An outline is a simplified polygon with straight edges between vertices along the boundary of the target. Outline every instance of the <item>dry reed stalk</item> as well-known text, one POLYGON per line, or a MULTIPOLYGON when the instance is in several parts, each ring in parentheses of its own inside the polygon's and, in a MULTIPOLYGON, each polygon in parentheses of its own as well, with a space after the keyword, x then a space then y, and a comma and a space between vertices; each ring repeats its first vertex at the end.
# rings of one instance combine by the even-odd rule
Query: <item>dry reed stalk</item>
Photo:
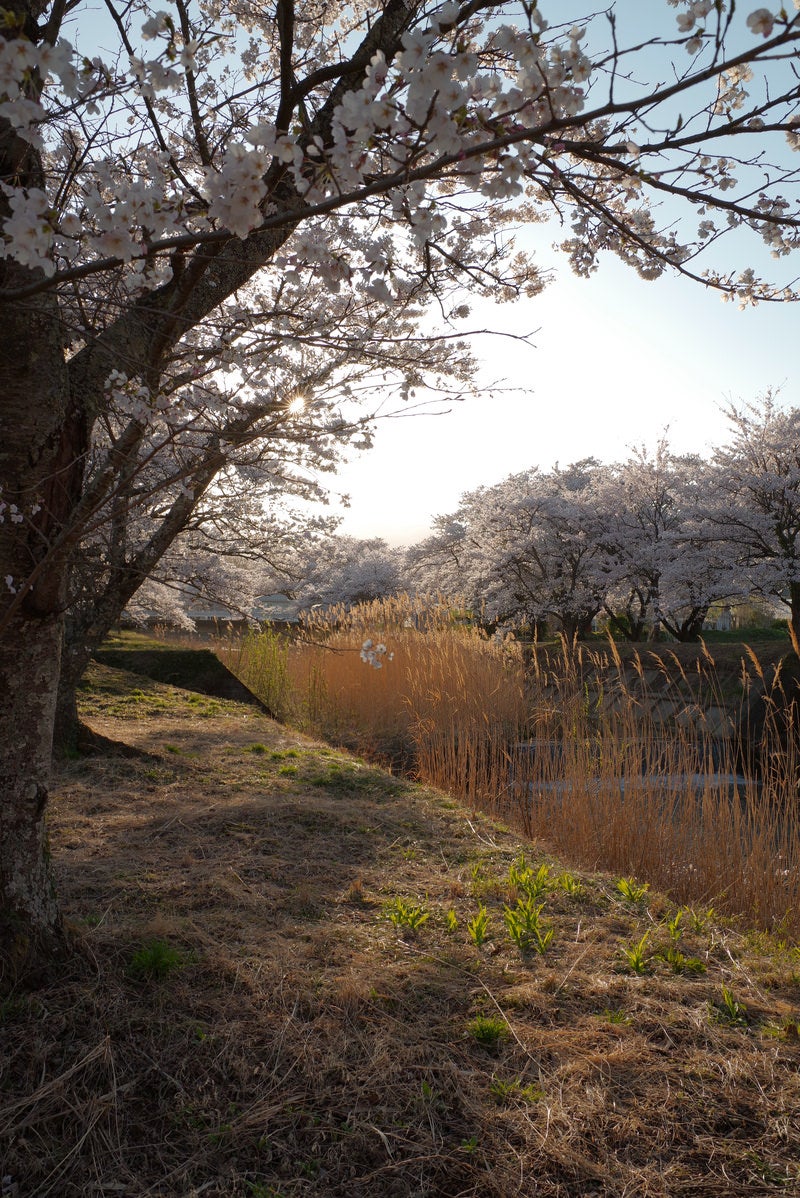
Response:
POLYGON ((796 702, 788 702, 776 678, 769 685, 756 655, 748 650, 749 669, 742 663, 741 711, 733 713, 706 645, 690 673, 673 651, 623 660, 613 642, 604 650, 577 645, 530 651, 512 640, 491 640, 453 618, 454 604, 437 597, 431 604, 405 597, 326 612, 308 625, 316 644, 297 642, 289 649, 287 669, 297 721, 320 734, 388 761, 413 762, 417 778, 504 818, 529 835, 542 836, 575 864, 638 875, 684 902, 714 902, 721 911, 745 915, 770 928, 780 925, 800 936, 800 832, 797 819, 797 783, 800 773, 796 702), (708 718, 712 710, 748 731, 746 705, 752 684, 765 691, 766 715, 758 749, 765 768, 758 784, 751 778, 733 783, 742 754, 734 739, 721 740, 708 718), (377 670, 361 661, 360 650, 366 638, 384 640, 393 657, 377 670))

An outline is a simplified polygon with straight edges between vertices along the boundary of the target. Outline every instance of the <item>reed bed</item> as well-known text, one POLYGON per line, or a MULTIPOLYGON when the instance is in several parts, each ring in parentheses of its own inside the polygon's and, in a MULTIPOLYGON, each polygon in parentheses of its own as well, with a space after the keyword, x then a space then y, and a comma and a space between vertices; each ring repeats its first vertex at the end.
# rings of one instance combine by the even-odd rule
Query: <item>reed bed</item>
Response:
POLYGON ((748 650, 738 679, 720 679, 711 654, 704 648, 689 671, 669 649, 621 658, 613 642, 604 647, 532 647, 508 638, 489 638, 459 616, 458 603, 404 598, 335 611, 307 622, 299 637, 288 640, 269 633, 249 638, 226 658, 239 675, 281 718, 447 791, 464 803, 493 813, 527 835, 541 837, 577 866, 634 875, 687 904, 704 903, 763 928, 800 940, 800 825, 797 808, 799 764, 797 702, 748 650), (754 709, 761 712, 757 726, 748 727, 754 709))

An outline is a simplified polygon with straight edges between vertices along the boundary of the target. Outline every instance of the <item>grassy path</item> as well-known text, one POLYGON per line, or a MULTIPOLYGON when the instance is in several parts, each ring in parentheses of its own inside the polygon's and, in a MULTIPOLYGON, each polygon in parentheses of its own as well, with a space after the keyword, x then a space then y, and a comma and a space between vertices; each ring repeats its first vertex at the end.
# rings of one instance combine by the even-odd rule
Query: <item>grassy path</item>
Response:
POLYGON ((0 1005, 0 1171, 7 1196, 281 1198, 456 1198, 678 1196, 800 1194, 800 954, 786 946, 685 911, 680 918, 664 896, 620 892, 613 876, 573 875, 540 844, 530 844, 439 794, 404 782, 274 723, 253 709, 192 694, 98 665, 83 695, 84 716, 97 731, 142 750, 138 757, 106 756, 71 762, 61 775, 53 816, 53 849, 62 900, 81 951, 57 980, 33 993, 16 990, 0 1005), (544 952, 520 952, 504 926, 504 905, 521 912, 527 886, 542 930, 554 933, 544 952), (482 945, 478 934, 481 908, 489 925, 482 945))

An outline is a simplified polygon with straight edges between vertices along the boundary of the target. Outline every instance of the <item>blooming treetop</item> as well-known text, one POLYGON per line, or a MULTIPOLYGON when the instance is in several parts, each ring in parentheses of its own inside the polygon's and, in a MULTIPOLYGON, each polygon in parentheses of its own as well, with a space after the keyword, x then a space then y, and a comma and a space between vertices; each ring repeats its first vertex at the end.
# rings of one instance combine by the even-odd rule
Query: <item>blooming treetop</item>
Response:
POLYGON ((570 638, 586 628, 601 607, 606 587, 604 543, 593 534, 596 526, 598 464, 593 459, 547 473, 535 469, 512 475, 498 484, 465 494, 456 514, 438 520, 435 536, 409 552, 409 568, 425 589, 455 585, 455 593, 464 594, 471 603, 483 604, 487 617, 502 623, 529 623, 555 615, 570 638))
POLYGON ((365 234, 360 253, 345 263, 330 251, 321 216, 360 204, 405 227, 417 248, 457 258, 478 230, 477 216, 513 204, 523 218, 553 211, 572 228, 564 246, 579 273, 592 271, 601 250, 615 251, 649 278, 671 266, 709 281, 746 301, 787 295, 745 264, 733 272, 699 266, 701 255, 730 227, 750 227, 781 257, 796 248, 799 217, 791 152, 800 148, 800 90, 792 67, 800 42, 800 19, 794 10, 758 8, 741 15, 723 0, 668 0, 677 10, 674 39, 652 39, 646 83, 640 85, 642 48, 617 45, 613 10, 566 27, 556 25, 558 5, 459 3, 336 4, 320 0, 297 11, 289 0, 280 0, 274 13, 180 0, 155 12, 141 2, 118 8, 109 0, 107 37, 118 42, 111 55, 76 50, 87 38, 81 6, 53 10, 35 32, 9 11, 0 45, 0 117, 46 157, 39 181, 3 180, 5 254, 43 276, 5 287, 5 301, 58 280, 81 280, 116 270, 122 287, 132 295, 171 281, 181 255, 303 224, 290 258, 301 273, 313 269, 335 290, 347 278, 389 301, 395 267, 379 236, 365 234), (688 201, 684 219, 661 222, 656 202, 662 195, 688 201))
POLYGON ((604 569, 607 589, 603 605, 614 627, 632 639, 640 639, 648 625, 661 623, 680 638, 696 634, 714 601, 730 600, 737 592, 733 568, 735 553, 730 544, 718 538, 710 542, 704 509, 713 483, 710 465, 695 455, 675 456, 664 435, 652 451, 639 446, 625 462, 613 464, 602 472, 596 523, 590 534, 605 546, 606 554, 604 569))
POLYGON ((299 550, 293 569, 294 583, 290 584, 291 594, 296 598, 298 609, 308 609, 315 605, 327 607, 365 603, 395 594, 401 589, 402 552, 390 547, 381 538, 361 539, 346 536, 334 536, 320 541, 309 550, 299 550))

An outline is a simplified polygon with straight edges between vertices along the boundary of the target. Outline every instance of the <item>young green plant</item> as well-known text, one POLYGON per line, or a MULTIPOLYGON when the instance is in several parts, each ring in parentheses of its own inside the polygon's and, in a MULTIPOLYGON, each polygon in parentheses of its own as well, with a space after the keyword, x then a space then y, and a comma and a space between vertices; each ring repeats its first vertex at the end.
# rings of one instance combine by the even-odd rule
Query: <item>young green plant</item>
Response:
POLYGON ((635 879, 631 877, 623 877, 618 880, 616 884, 616 889, 621 896, 629 902, 638 903, 643 901, 649 889, 649 883, 637 883, 635 879))
POLYGON ((409 903, 400 898, 396 898, 386 907, 386 914, 391 923, 399 930, 406 929, 414 933, 418 931, 430 917, 430 913, 422 906, 409 903))
POLYGON ((489 919, 487 910, 484 904, 479 904, 478 913, 467 923, 467 930, 471 940, 477 947, 481 947, 488 937, 489 925, 489 919))
POLYGON ((709 1003, 711 1016, 715 1021, 732 1026, 747 1026, 749 1019, 746 1006, 737 1000, 730 988, 723 984, 721 988, 721 1001, 709 1003))
POLYGON ((534 902, 544 895, 549 883, 550 868, 544 863, 535 871, 527 864, 523 853, 509 866, 509 883, 510 887, 525 894, 527 898, 534 902))
POLYGON ((543 955, 552 939, 554 932, 552 927, 543 927, 540 919, 544 904, 535 904, 531 898, 519 899, 514 907, 504 906, 504 922, 510 937, 523 955, 532 950, 543 955))
POLYGON ((646 954, 646 948, 650 934, 648 930, 642 937, 639 942, 629 947, 622 947, 621 952, 627 963, 630 970, 637 975, 644 975, 647 971, 649 959, 646 954))

